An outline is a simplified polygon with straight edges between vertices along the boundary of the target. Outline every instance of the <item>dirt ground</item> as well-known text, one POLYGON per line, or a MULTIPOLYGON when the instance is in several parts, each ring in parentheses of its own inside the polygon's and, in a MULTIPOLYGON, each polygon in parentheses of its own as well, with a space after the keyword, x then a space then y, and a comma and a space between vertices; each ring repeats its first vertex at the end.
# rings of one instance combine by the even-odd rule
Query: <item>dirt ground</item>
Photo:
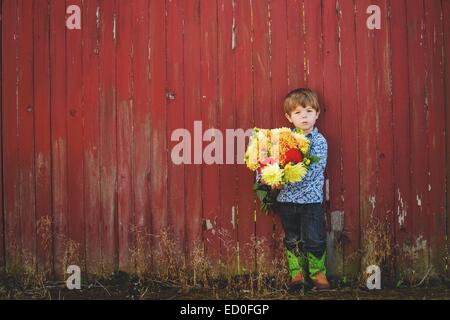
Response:
POLYGON ((242 286, 217 286, 208 289, 190 286, 182 286, 169 280, 164 282, 153 280, 139 281, 138 279, 119 274, 111 278, 95 280, 88 283, 82 283, 80 290, 68 290, 64 281, 39 283, 25 285, 12 276, 0 275, 0 299, 5 300, 13 299, 34 300, 134 300, 213 300, 217 299, 240 300, 340 300, 450 300, 450 289, 448 284, 443 283, 423 286, 418 288, 387 288, 379 290, 370 290, 349 286, 336 288, 324 291, 318 291, 313 288, 292 290, 285 288, 266 287, 262 290, 249 290, 242 286))
POLYGON ((70 291, 66 289, 53 290, 49 292, 47 299, 109 299, 132 299, 155 300, 213 300, 217 299, 270 300, 450 300, 450 293, 448 289, 444 288, 397 289, 389 289, 372 291, 357 289, 344 289, 336 290, 297 292, 275 293, 271 292, 252 295, 244 292, 240 295, 221 292, 215 292, 196 290, 182 290, 174 289, 170 290, 166 289, 158 292, 145 292, 135 295, 125 292, 117 291, 110 289, 97 288, 85 290, 75 291, 70 291))
POLYGON ((345 289, 321 291, 275 293, 251 294, 245 292, 240 295, 197 290, 190 290, 166 289, 156 292, 145 291, 134 294, 131 292, 123 291, 112 288, 91 288, 71 291, 63 287, 48 289, 45 296, 32 291, 26 291, 10 293, 3 292, 0 296, 2 300, 14 299, 27 300, 97 300, 132 300, 136 299, 145 300, 217 300, 227 299, 260 300, 450 300, 450 293, 448 289, 444 288, 395 289, 384 289, 372 291, 357 289, 345 289))

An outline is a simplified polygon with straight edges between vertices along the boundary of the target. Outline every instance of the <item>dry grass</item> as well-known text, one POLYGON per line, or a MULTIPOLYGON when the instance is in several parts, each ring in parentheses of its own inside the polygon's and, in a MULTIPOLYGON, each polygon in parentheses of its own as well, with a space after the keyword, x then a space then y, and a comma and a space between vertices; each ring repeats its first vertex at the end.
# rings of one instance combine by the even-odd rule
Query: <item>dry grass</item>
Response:
MULTIPOLYGON (((133 228, 134 237, 133 246, 130 250, 133 263, 134 273, 128 274, 117 272, 84 282, 83 286, 84 290, 94 290, 93 297, 100 294, 110 297, 115 294, 129 292, 126 297, 132 299, 145 299, 158 296, 165 290, 172 292, 173 296, 179 295, 218 298, 232 297, 234 299, 275 298, 282 299, 291 297, 287 284, 289 280, 282 236, 272 239, 253 237, 250 243, 242 250, 242 254, 249 254, 249 259, 254 262, 254 268, 246 274, 237 273, 237 263, 238 243, 224 230, 219 232, 221 244, 222 264, 216 267, 210 259, 202 241, 195 242, 188 253, 169 229, 164 229, 157 235, 150 235, 145 228, 133 228)), ((2 276, 6 285, 0 285, 0 296, 5 299, 18 298, 58 299, 61 292, 67 292, 64 281, 48 282, 45 273, 37 271, 35 256, 23 251, 13 277, 2 276)), ((384 223, 372 221, 364 231, 361 275, 358 283, 365 287, 366 274, 364 269, 369 265, 379 265, 382 270, 383 278, 392 271, 394 249, 392 245, 389 227, 384 223)), ((64 268, 71 264, 81 265, 80 244, 65 237, 63 264, 64 268)), ((38 224, 41 244, 44 248, 50 246, 50 238, 46 236, 46 231, 51 229, 47 218, 38 224)), ((418 279, 410 278, 409 283, 417 283, 418 279)))
POLYGON ((273 282, 272 287, 286 289, 289 281, 287 262, 285 254, 285 249, 283 241, 283 235, 280 234, 275 240, 275 257, 271 261, 270 265, 271 269, 270 273, 273 278, 273 282))
POLYGON ((81 266, 80 245, 81 244, 69 238, 65 237, 63 237, 63 241, 64 255, 62 261, 62 265, 63 269, 62 271, 65 276, 67 271, 68 266, 72 265, 76 265, 81 266))
POLYGON ((28 292, 37 298, 43 298, 48 294, 45 285, 44 285, 48 278, 48 273, 38 270, 36 260, 36 256, 27 250, 25 249, 17 251, 21 253, 14 262, 8 265, 6 269, 7 278, 10 286, 9 294, 13 294, 14 298, 19 299, 24 292, 28 292))
POLYGON ((189 283, 195 287, 199 286, 208 287, 210 283, 210 278, 212 273, 212 266, 210 260, 207 258, 204 246, 199 240, 194 245, 189 261, 190 261, 189 270, 185 274, 191 278, 184 283, 189 283))
POLYGON ((148 241, 150 241, 150 236, 145 228, 141 227, 132 226, 131 231, 132 236, 134 241, 134 245, 129 249, 130 251, 131 262, 134 270, 139 279, 142 279, 148 274, 151 258, 148 254, 146 249, 148 241))
POLYGON ((380 221, 374 218, 372 218, 367 224, 362 233, 363 239, 362 243, 363 247, 361 251, 361 261, 362 271, 359 278, 359 281, 362 287, 366 287, 366 278, 367 280, 366 268, 371 265, 375 265, 379 266, 382 273, 382 279, 385 284, 391 284, 393 279, 394 271, 394 246, 392 242, 392 235, 388 221, 380 221))
MULTIPOLYGON (((51 216, 43 216, 37 221, 36 226, 38 248, 45 253, 39 257, 44 260, 40 264, 37 260, 36 252, 31 252, 24 248, 19 248, 16 243, 10 244, 8 251, 19 253, 9 260, 5 275, 3 275, 7 280, 10 293, 14 293, 14 298, 22 299, 22 294, 26 294, 34 298, 46 298, 49 293, 46 283, 48 283, 52 273, 51 267, 53 263, 52 259, 52 221, 51 216)), ((57 235, 57 238, 61 240, 64 251, 62 261, 62 267, 61 274, 66 275, 67 266, 74 264, 79 265, 82 260, 80 257, 80 244, 64 236, 57 235)))
POLYGON ((157 244, 155 253, 154 251, 156 277, 162 281, 176 281, 177 279, 182 283, 186 283, 185 274, 186 276, 186 265, 182 248, 183 246, 175 238, 172 231, 169 229, 162 229, 160 233, 154 237, 157 244))
POLYGON ((46 250, 50 249, 52 244, 52 220, 50 216, 46 215, 47 216, 42 216, 37 222, 37 232, 40 244, 43 249, 46 250))
MULTIPOLYGON (((222 259, 218 264, 214 264, 208 256, 203 242, 197 240, 191 247, 190 252, 185 252, 184 248, 174 236, 170 229, 162 229, 158 235, 151 235, 140 229, 134 229, 135 239, 135 246, 131 249, 131 253, 135 274, 141 283, 150 282, 172 287, 177 287, 183 290, 195 289, 222 290, 231 293, 244 292, 251 296, 276 290, 285 290, 288 279, 284 250, 273 259, 269 259, 269 254, 272 250, 267 239, 254 237, 245 249, 250 255, 251 260, 255 262, 254 268, 251 273, 242 275, 237 274, 237 264, 238 244, 226 230, 219 230, 217 234, 221 245, 222 259), (150 238, 153 244, 151 253, 146 250, 150 238)), ((283 248, 282 238, 278 240, 277 247, 283 248)))
POLYGON ((231 276, 237 273, 239 268, 238 263, 238 256, 239 252, 236 240, 234 239, 229 230, 221 228, 217 232, 217 236, 219 240, 221 248, 220 270, 219 273, 225 276, 228 280, 231 279, 231 276))
POLYGON ((438 277, 433 272, 432 266, 428 264, 428 270, 426 271, 420 268, 417 273, 416 268, 426 252, 427 244, 426 240, 420 236, 415 239, 409 238, 398 251, 398 260, 402 267, 399 273, 399 280, 396 286, 402 286, 413 287, 424 284, 428 284, 430 279, 430 275, 435 278, 438 277))
MULTIPOLYGON (((175 237, 171 229, 162 229, 158 235, 150 234, 145 227, 132 227, 133 242, 130 250, 131 270, 130 279, 134 279, 134 293, 132 297, 143 298, 156 287, 175 288, 187 293, 193 290, 208 290, 218 296, 219 292, 227 292, 230 296, 251 298, 287 294, 289 280, 282 233, 273 239, 253 237, 250 242, 239 251, 239 244, 229 231, 222 229, 215 231, 220 243, 221 260, 218 264, 213 262, 208 254, 204 241, 198 240, 187 249, 181 241, 175 237), (239 259, 244 256, 254 263, 252 268, 244 274, 239 273, 239 259)), ((361 258, 361 271, 357 280, 358 285, 365 288, 367 279, 366 268, 370 265, 378 265, 382 271, 382 288, 394 278, 394 249, 390 227, 386 221, 378 221, 373 218, 362 232, 362 249, 357 253, 361 258)), ((17 278, 18 288, 32 288, 38 297, 45 297, 49 294, 45 283, 50 273, 49 269, 38 270, 36 258, 33 254, 19 249, 20 255, 13 266, 10 262, 8 272, 17 278)), ((80 254, 81 245, 68 237, 61 236, 59 240, 63 247, 63 256, 60 261, 65 277, 67 267, 73 264, 82 266, 83 258, 80 254)), ((52 226, 50 217, 42 217, 37 224, 38 239, 40 247, 51 252, 52 240, 52 226)), ((412 267, 417 250, 402 250, 404 259, 412 268, 405 269, 401 275, 402 283, 411 285, 416 284, 418 280, 412 267)), ((95 286, 104 286, 99 281, 113 281, 114 275, 108 274, 97 275, 95 286)))
POLYGON ((51 271, 51 267, 53 263, 52 260, 52 246, 53 242, 52 233, 52 221, 51 216, 47 215, 41 217, 37 222, 37 232, 38 240, 40 245, 40 249, 45 252, 44 261, 43 260, 44 265, 40 266, 42 270, 45 274, 50 275, 51 271))

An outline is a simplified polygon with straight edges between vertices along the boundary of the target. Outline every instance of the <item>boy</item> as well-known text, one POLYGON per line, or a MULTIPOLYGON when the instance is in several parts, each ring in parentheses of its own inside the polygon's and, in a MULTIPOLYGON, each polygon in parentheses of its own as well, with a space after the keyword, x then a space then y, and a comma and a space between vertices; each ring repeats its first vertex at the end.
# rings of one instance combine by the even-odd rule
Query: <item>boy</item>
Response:
POLYGON ((292 91, 286 96, 283 105, 286 118, 297 128, 302 129, 307 138, 311 141, 310 152, 320 158, 319 162, 312 164, 306 176, 299 182, 284 185, 277 196, 277 211, 279 212, 285 234, 284 242, 288 263, 288 267, 292 286, 304 285, 305 273, 309 270, 310 277, 315 287, 319 289, 326 289, 330 287, 326 277, 325 256, 326 243, 323 230, 324 214, 322 205, 323 197, 324 171, 326 166, 327 154, 327 141, 314 125, 320 114, 320 108, 316 94, 309 89, 301 88, 292 91))

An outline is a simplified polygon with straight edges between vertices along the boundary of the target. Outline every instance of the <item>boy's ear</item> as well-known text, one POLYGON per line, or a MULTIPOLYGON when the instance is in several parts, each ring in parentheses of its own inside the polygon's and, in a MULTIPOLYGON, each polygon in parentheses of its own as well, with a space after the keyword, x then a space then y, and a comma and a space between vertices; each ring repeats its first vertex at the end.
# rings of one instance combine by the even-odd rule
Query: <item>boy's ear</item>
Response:
POLYGON ((289 114, 285 113, 285 117, 287 118, 290 123, 292 123, 292 121, 289 114))

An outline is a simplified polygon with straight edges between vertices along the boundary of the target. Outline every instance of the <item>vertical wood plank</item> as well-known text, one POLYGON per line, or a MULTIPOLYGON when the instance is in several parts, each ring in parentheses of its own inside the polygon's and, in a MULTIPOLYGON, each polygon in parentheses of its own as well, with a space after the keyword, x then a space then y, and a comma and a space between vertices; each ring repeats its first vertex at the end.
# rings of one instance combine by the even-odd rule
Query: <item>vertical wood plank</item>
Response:
POLYGON ((134 215, 133 192, 134 188, 133 181, 133 162, 132 157, 135 147, 133 137, 133 105, 132 88, 133 84, 132 69, 132 29, 133 23, 132 14, 134 2, 117 1, 117 22, 116 31, 117 55, 116 59, 117 85, 117 132, 118 182, 117 190, 118 204, 118 234, 119 270, 132 271, 133 269, 130 249, 134 249, 132 226, 135 224, 134 215))
POLYGON ((18 109, 16 98, 16 88, 17 84, 16 65, 17 43, 16 39, 17 29, 17 1, 6 1, 2 3, 3 13, 9 13, 2 15, 2 48, 10 48, 2 52, 2 130, 3 144, 2 148, 3 156, 3 184, 9 187, 4 189, 4 212, 5 248, 6 270, 8 270, 20 262, 20 257, 19 253, 21 249, 20 235, 19 196, 19 174, 17 164, 18 160, 17 115, 18 109))
MULTIPOLYGON (((194 121, 202 121, 201 110, 201 99, 200 72, 199 74, 200 66, 200 0, 189 0, 184 2, 185 21, 184 24, 184 43, 185 41, 184 52, 184 86, 185 110, 189 110, 185 114, 185 128, 191 133, 191 139, 195 140, 194 131, 194 121)), ((201 245, 202 241, 202 170, 200 165, 194 163, 194 155, 196 143, 192 140, 190 145, 191 149, 191 164, 185 173, 186 211, 186 237, 188 254, 192 254, 195 246, 201 245)))
MULTIPOLYGON (((443 26, 444 56, 445 91, 445 107, 446 112, 445 115, 446 119, 445 126, 446 142, 445 140, 446 156, 446 192, 445 203, 447 227, 447 231, 446 235, 448 239, 450 228, 450 189, 450 178, 449 163, 448 161, 450 153, 450 90, 450 17, 446 13, 450 12, 450 0, 442 0, 442 16, 443 20, 442 22, 443 26)), ((449 254, 450 256, 449 248, 447 248, 447 275, 450 275, 450 263, 449 254)))
MULTIPOLYGON (((251 12, 250 1, 235 1, 236 11, 236 104, 240 110, 237 114, 237 127, 246 130, 254 126, 254 115, 252 105, 252 90, 253 86, 252 75, 252 55, 251 32, 251 12)), ((238 165, 238 172, 239 179, 238 204, 238 231, 240 270, 246 272, 253 271, 254 266, 253 255, 253 245, 251 240, 255 232, 254 216, 255 212, 255 204, 252 192, 252 186, 254 181, 254 177, 244 165, 238 165)))
MULTIPOLYGON (((308 87, 316 92, 319 97, 319 102, 323 102, 323 55, 322 18, 322 4, 321 0, 314 0, 310 1, 304 1, 304 14, 305 20, 304 22, 306 62, 306 75, 308 87)), ((326 106, 324 106, 323 114, 319 117, 318 126, 322 123, 326 114, 326 106)))
MULTIPOLYGON (((342 141, 342 105, 340 63, 340 50, 339 27, 337 4, 335 1, 324 1, 322 10, 323 18, 326 23, 323 28, 323 88, 322 109, 331 111, 326 116, 326 126, 322 126, 320 130, 324 135, 327 140, 328 147, 327 166, 327 174, 329 178, 329 207, 331 220, 329 234, 329 242, 327 255, 330 275, 338 274, 342 274, 343 270, 343 252, 342 243, 338 241, 341 223, 337 221, 342 215, 344 198, 343 197, 343 182, 342 141)), ((319 118, 326 114, 322 111, 319 118)), ((307 43, 311 46, 311 42, 307 43)))
MULTIPOLYGON (((254 106, 254 118, 256 127, 267 128, 271 128, 272 115, 271 76, 269 27, 268 2, 264 1, 252 2, 253 30, 253 50, 254 82, 253 94, 254 106)), ((272 232, 273 230, 272 215, 265 215, 260 209, 259 201, 256 201, 256 213, 255 217, 257 241, 262 241, 256 253, 257 257, 257 263, 269 264, 273 257, 273 249, 274 245, 272 232)), ((297 66, 297 62, 293 56, 293 65, 297 66)), ((259 271, 262 266, 257 265, 259 271)), ((295 13, 296 8, 291 8, 295 13)))
MULTIPOLYGON (((201 17, 200 21, 201 29, 201 91, 202 99, 201 104, 203 133, 209 129, 217 127, 218 119, 218 87, 217 79, 218 75, 217 36, 217 1, 200 2, 200 7, 201 17)), ((219 173, 218 164, 207 164, 203 158, 202 174, 203 184, 203 217, 206 228, 204 235, 204 239, 208 257, 215 263, 219 261, 220 253, 220 244, 218 236, 218 232, 220 229, 220 211, 219 207, 220 203, 219 194, 220 196, 219 173)), ((215 135, 208 141, 205 139, 202 149, 205 156, 208 152, 207 146, 221 148, 219 136, 215 135)))
POLYGON ((427 153, 428 149, 427 136, 428 132, 427 109, 428 101, 426 101, 426 61, 425 50, 426 42, 424 14, 424 1, 415 1, 413 2, 408 2, 407 11, 408 35, 408 50, 410 98, 411 122, 411 195, 412 199, 411 208, 411 217, 413 221, 413 231, 410 235, 409 243, 403 248, 405 254, 409 254, 413 269, 418 277, 423 277, 429 264, 428 257, 428 250, 429 240, 426 233, 427 229, 427 221, 429 214, 428 177, 428 170, 429 166, 427 153))
POLYGON ((393 105, 393 111, 394 163, 395 198, 394 207, 396 219, 395 224, 396 263, 397 276, 400 276, 401 269, 407 268, 406 262, 403 258, 402 249, 412 231, 412 218, 410 210, 412 198, 410 192, 411 177, 410 172, 411 158, 403 155, 409 155, 411 151, 410 136, 409 76, 408 61, 404 59, 408 56, 406 6, 405 1, 391 1, 390 14, 391 43, 392 83, 393 105))
POLYGON ((67 234, 68 193, 67 178, 67 131, 66 112, 65 108, 66 104, 66 48, 65 44, 66 40, 65 15, 66 10, 64 1, 51 0, 50 5, 50 10, 51 14, 50 21, 50 58, 51 80, 51 121, 52 143, 52 188, 54 256, 54 271, 57 276, 61 277, 64 273, 65 238, 67 234))
MULTIPOLYGON (((373 224, 373 219, 377 218, 376 211, 381 206, 377 201, 377 175, 379 171, 377 157, 377 118, 379 115, 377 112, 377 93, 375 87, 374 77, 376 70, 374 70, 374 43, 375 33, 379 30, 369 30, 366 25, 367 16, 366 11, 371 2, 367 1, 358 1, 356 4, 356 13, 357 67, 358 72, 357 76, 358 88, 358 129, 360 133, 359 153, 360 165, 360 209, 361 249, 366 259, 369 252, 370 244, 368 238, 368 230, 373 224)), ((365 270, 367 261, 363 260, 362 270, 365 270)))
MULTIPOLYGON (((385 228, 382 232, 388 232, 386 236, 392 245, 396 242, 394 235, 395 230, 394 199, 394 182, 393 134, 393 119, 392 88, 391 83, 392 79, 391 60, 389 17, 389 8, 386 0, 377 0, 370 3, 380 7, 381 11, 381 29, 374 33, 373 46, 374 44, 374 73, 372 79, 375 89, 374 96, 376 105, 374 107, 377 109, 375 121, 376 137, 377 186, 376 193, 376 215, 385 228)), ((384 280, 391 283, 393 274, 392 265, 387 265, 384 280)))
POLYGON ((49 2, 46 0, 38 0, 33 2, 34 30, 33 40, 34 52, 34 90, 35 126, 35 163, 36 177, 35 181, 36 189, 36 208, 37 246, 38 268, 46 272, 51 270, 53 257, 52 254, 51 220, 52 216, 51 183, 51 142, 50 109, 50 27, 49 2))
MULTIPOLYGON (((290 125, 284 114, 283 104, 284 98, 288 92, 288 71, 287 50, 287 22, 286 18, 287 6, 286 1, 282 0, 271 0, 269 4, 270 56, 271 54, 271 77, 272 81, 271 88, 271 100, 272 118, 271 127, 275 128, 290 125)), ((282 242, 284 234, 279 214, 275 214, 273 218, 275 249, 275 256, 284 256, 284 250, 277 250, 284 247, 282 242)), ((302 17, 304 11, 302 6, 302 17)))
POLYGON ((82 24, 82 70, 84 123, 83 147, 84 175, 84 199, 85 233, 86 269, 89 274, 96 274, 101 273, 101 231, 100 192, 100 130, 99 126, 100 120, 99 97, 99 43, 99 34, 97 17, 98 1, 83 1, 82 24))
MULTIPOLYGON (((151 162, 149 158, 150 152, 150 102, 149 87, 149 49, 148 45, 149 31, 148 1, 142 0, 133 2, 132 15, 132 53, 133 95, 133 141, 135 146, 133 156, 133 194, 135 221, 136 230, 142 234, 148 234, 151 229, 150 190, 150 186, 149 182, 151 169, 150 166, 151 162)), ((145 238, 145 244, 136 244, 137 248, 149 253, 151 238, 145 238)))
POLYGON ((102 259, 104 271, 108 273, 116 269, 117 263, 117 234, 116 230, 117 216, 117 199, 116 195, 117 177, 117 160, 116 143, 117 139, 116 124, 116 80, 115 65, 116 61, 115 42, 115 1, 107 0, 99 0, 99 59, 100 76, 99 81, 100 137, 100 200, 102 231, 102 259))
POLYGON ((428 231, 430 242, 430 262, 434 269, 434 273, 443 274, 446 269, 446 243, 445 210, 445 169, 446 161, 445 154, 442 150, 442 146, 445 145, 445 117, 441 116, 445 113, 444 69, 443 44, 443 34, 441 17, 443 13, 440 1, 425 1, 425 17, 427 40, 427 64, 428 68, 426 85, 428 98, 428 108, 429 130, 428 141, 429 149, 428 156, 430 165, 428 175, 428 190, 430 198, 430 215, 428 221, 428 231))
MULTIPOLYGON (((184 38, 184 9, 181 1, 174 1, 168 0, 167 5, 167 82, 168 89, 175 94, 174 99, 167 102, 167 122, 168 136, 170 137, 174 131, 179 128, 185 128, 185 113, 186 108, 184 94, 184 85, 185 81, 184 66, 184 53, 183 51, 185 43, 184 38)), ((185 185, 185 172, 186 164, 180 165, 174 163, 173 155, 171 152, 171 158, 168 163, 168 195, 170 199, 168 209, 169 221, 177 243, 182 251, 185 252, 185 221, 186 223, 185 200, 190 201, 185 196, 185 189, 190 188, 189 184, 185 185)), ((169 151, 176 145, 181 143, 177 140, 170 138, 169 151)))
POLYGON ((33 20, 32 7, 26 1, 20 0, 18 3, 18 31, 17 35, 18 43, 18 51, 17 55, 18 67, 17 71, 18 81, 17 96, 18 108, 18 146, 19 188, 20 200, 19 204, 22 244, 22 267, 34 269, 36 261, 35 194, 34 145, 34 111, 33 62, 33 20))
POLYGON ((287 4, 287 50, 288 72, 288 91, 295 90, 293 89, 304 87, 305 81, 304 55, 305 51, 305 36, 303 32, 303 0, 288 0, 286 6, 287 4))
POLYGON ((356 46, 355 13, 354 2, 351 0, 338 0, 340 40, 340 54, 341 94, 341 107, 342 145, 343 181, 343 191, 344 201, 343 205, 344 213, 344 228, 342 236, 344 255, 344 274, 348 276, 356 275, 359 270, 360 263, 358 253, 359 245, 359 152, 358 113, 356 77, 357 72, 356 65, 356 46))
POLYGON ((271 70, 272 82, 272 105, 273 127, 289 126, 288 120, 284 117, 283 104, 284 98, 288 92, 288 72, 287 49, 287 23, 286 16, 287 8, 285 0, 270 0, 270 11, 271 59, 271 65, 273 66, 271 70))
MULTIPOLYGON (((66 265, 77 264, 81 266, 84 261, 84 239, 84 182, 83 175, 79 173, 84 172, 83 151, 83 117, 84 111, 82 107, 81 82, 82 84, 82 43, 81 30, 75 29, 66 29, 66 64, 67 78, 66 87, 67 97, 66 102, 67 134, 67 165, 68 187, 68 214, 67 218, 68 224, 68 241, 73 241, 78 247, 75 257, 66 256, 66 265)), ((66 8, 72 5, 76 5, 82 8, 82 4, 80 0, 74 1, 66 0, 66 8)))
MULTIPOLYGON (((3 143, 2 118, 3 120, 2 111, 2 104, 3 100, 2 89, 0 89, 0 149, 2 153, 0 157, 0 173, 1 177, 0 186, 0 207, 1 205, 0 213, 1 211, 0 218, 0 270, 4 271, 5 266, 5 250, 4 246, 5 242, 4 223, 4 214, 3 189, 4 191, 3 184, 3 143)), ((2 70, 3 60, 2 41, 0 41, 0 88, 4 88, 2 86, 3 75, 2 70)), ((3 0, 0 3, 0 33, 2 39, 3 37, 3 0)))
POLYGON ((223 134, 225 151, 223 154, 223 164, 219 168, 221 197, 220 198, 220 221, 221 229, 219 233, 221 251, 220 255, 227 274, 231 274, 236 271, 237 263, 236 249, 237 245, 237 221, 236 192, 237 166, 236 162, 239 156, 237 140, 233 137, 233 144, 226 131, 240 129, 236 127, 235 78, 236 70, 235 66, 233 40, 235 21, 233 1, 221 0, 218 3, 218 69, 219 79, 218 83, 219 105, 219 128, 223 134))
POLYGON ((166 40, 165 1, 150 1, 149 19, 150 23, 149 29, 150 39, 150 77, 151 123, 151 164, 150 169, 152 173, 151 180, 151 193, 152 233, 155 235, 159 234, 163 227, 167 227, 168 218, 167 211, 168 206, 167 187, 167 164, 169 160, 167 156, 167 129, 166 90, 166 65, 165 60, 166 40))

